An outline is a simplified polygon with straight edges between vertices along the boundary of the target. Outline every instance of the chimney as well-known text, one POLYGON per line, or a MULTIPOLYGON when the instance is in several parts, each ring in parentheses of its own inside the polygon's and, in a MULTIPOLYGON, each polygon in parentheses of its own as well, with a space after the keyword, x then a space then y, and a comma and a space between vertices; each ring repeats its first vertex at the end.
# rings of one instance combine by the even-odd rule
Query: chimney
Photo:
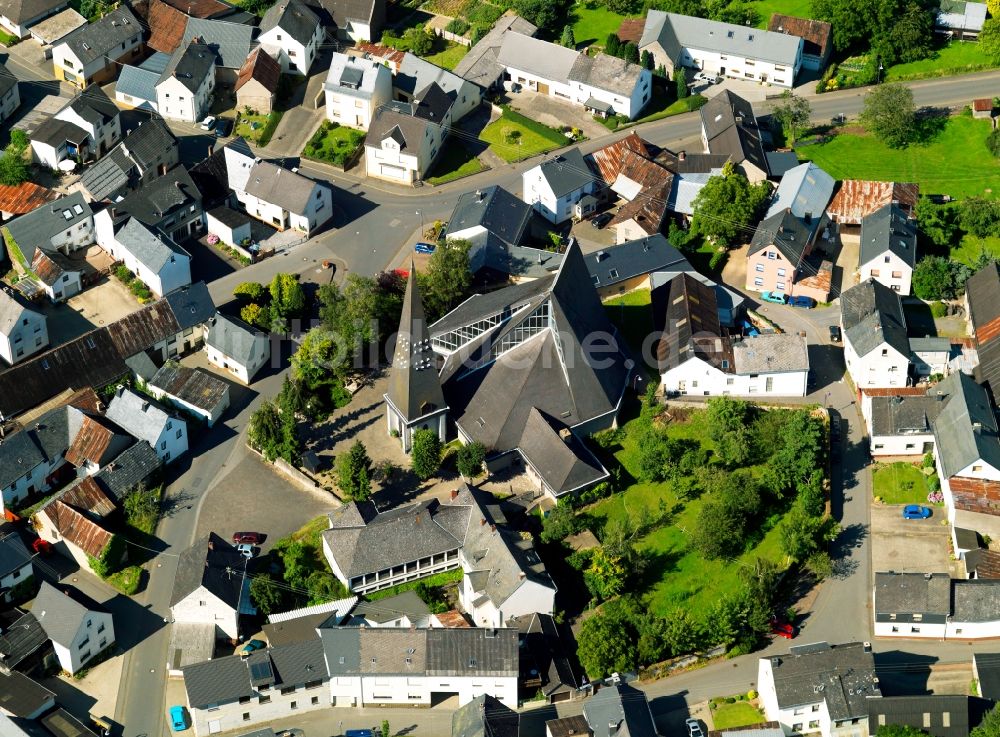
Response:
POLYGON ((685 161, 686 159, 686 151, 681 150, 677 155, 678 161, 685 161))
POLYGON ((475 193, 477 203, 478 202, 482 202, 483 200, 483 194, 481 190, 477 189, 475 193))
POLYGON ((210 144, 207 149, 207 154, 209 157, 213 155, 214 150, 214 146, 210 144))
POLYGON ((567 443, 569 443, 571 439, 572 435, 569 428, 565 428, 560 429, 559 434, 560 439, 567 443))
POLYGON ((486 525, 486 521, 485 518, 481 518, 480 522, 480 526, 484 526, 486 525))
POLYGON ((457 498, 458 494, 458 490, 453 488, 450 492, 450 499, 454 500, 455 499, 457 498))
POLYGON ((974 421, 972 424, 972 428, 974 432, 979 433, 982 431, 982 423, 978 421, 974 421))

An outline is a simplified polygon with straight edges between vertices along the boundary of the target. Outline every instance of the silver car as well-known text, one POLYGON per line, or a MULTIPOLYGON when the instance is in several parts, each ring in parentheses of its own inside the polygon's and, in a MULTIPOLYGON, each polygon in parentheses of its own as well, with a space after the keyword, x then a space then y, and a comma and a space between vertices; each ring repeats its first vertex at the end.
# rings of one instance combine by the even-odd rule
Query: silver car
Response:
POLYGON ((688 737, 705 737, 699 721, 693 718, 689 718, 684 721, 688 732, 688 737))

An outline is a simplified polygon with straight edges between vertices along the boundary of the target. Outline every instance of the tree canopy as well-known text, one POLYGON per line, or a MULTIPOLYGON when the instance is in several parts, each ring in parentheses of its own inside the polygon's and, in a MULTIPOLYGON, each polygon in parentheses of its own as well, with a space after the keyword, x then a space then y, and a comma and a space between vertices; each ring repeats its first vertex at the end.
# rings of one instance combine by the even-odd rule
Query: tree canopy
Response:
POLYGON ((441 462, 442 444, 436 431, 427 429, 418 429, 412 434, 411 466, 414 473, 422 480, 426 480, 432 477, 439 471, 441 462))
POLYGON ((469 261, 470 241, 457 239, 449 241, 435 249, 429 260, 426 272, 418 276, 422 300, 427 320, 433 322, 448 312, 467 296, 472 280, 469 261))
POLYGON ((359 440, 355 440, 348 452, 338 456, 336 460, 336 469, 339 489, 347 500, 360 502, 367 501, 370 497, 372 492, 371 485, 372 462, 363 443, 359 440))
POLYGON ((780 97, 780 102, 772 108, 772 115, 781 125, 786 137, 786 143, 793 145, 801 134, 808 126, 810 121, 811 107, 806 98, 795 95, 790 90, 786 90, 780 97))
POLYGON ((727 162, 720 176, 712 176, 693 200, 692 229, 705 236, 713 238, 725 245, 729 246, 748 240, 753 225, 758 222, 771 191, 771 186, 766 180, 752 185, 743 174, 736 171, 731 162, 727 162))
POLYGON ((917 134, 917 124, 912 90, 902 84, 895 83, 881 85, 870 89, 865 96, 863 109, 860 116, 861 123, 878 138, 891 148, 902 148, 913 142, 917 134))

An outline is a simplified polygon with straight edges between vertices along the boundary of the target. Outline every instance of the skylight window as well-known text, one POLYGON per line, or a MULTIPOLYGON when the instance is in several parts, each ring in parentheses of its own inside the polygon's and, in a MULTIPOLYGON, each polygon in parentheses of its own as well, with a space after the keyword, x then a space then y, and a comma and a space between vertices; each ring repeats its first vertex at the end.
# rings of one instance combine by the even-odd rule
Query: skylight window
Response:
POLYGON ((78 215, 82 215, 83 213, 83 208, 78 204, 77 204, 73 206, 73 211, 78 215))
POLYGON ((73 218, 72 212, 68 209, 63 211, 63 215, 65 220, 69 221, 73 218))

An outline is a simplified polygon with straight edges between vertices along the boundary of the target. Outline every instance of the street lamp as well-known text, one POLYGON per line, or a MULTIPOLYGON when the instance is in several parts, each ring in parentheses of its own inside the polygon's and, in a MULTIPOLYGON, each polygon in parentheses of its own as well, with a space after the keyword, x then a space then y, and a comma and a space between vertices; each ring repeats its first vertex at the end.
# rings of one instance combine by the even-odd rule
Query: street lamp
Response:
POLYGON ((879 58, 878 62, 879 62, 877 74, 877 79, 876 84, 880 84, 881 79, 881 75, 884 71, 884 67, 882 63, 879 58))
POLYGON ((422 212, 421 210, 417 210, 415 214, 417 214, 420 218, 420 238, 423 238, 424 230, 424 224, 422 212))

